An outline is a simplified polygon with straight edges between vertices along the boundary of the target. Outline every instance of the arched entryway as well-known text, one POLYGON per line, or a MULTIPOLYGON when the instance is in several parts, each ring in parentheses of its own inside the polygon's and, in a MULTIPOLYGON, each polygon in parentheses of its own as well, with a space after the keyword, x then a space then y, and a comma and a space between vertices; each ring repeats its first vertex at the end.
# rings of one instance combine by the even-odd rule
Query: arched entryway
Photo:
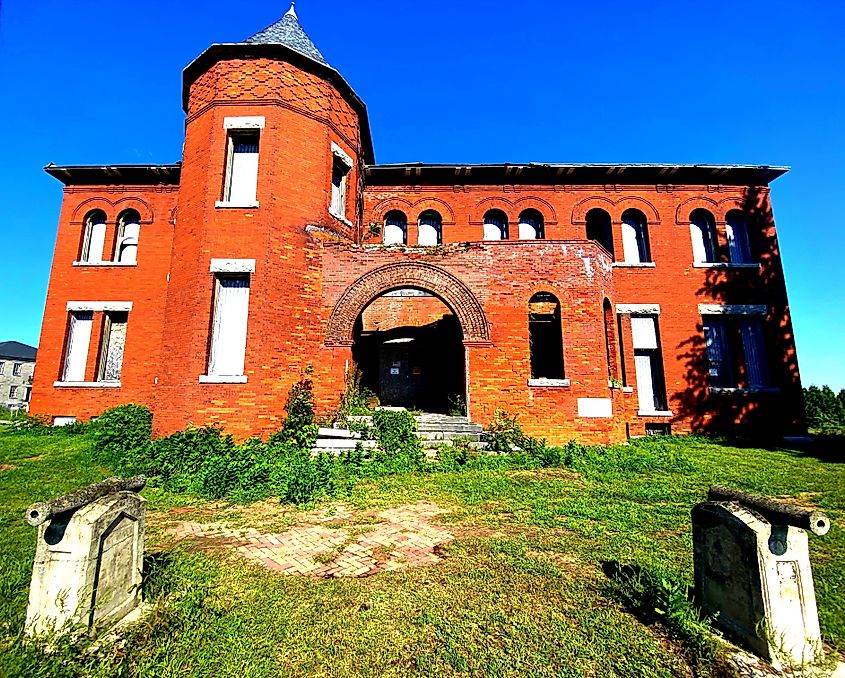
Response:
POLYGON ((363 275, 347 288, 335 305, 328 324, 326 342, 327 346, 350 346, 357 366, 362 370, 365 385, 377 392, 384 404, 422 408, 432 411, 448 411, 456 401, 462 401, 469 407, 467 393, 466 346, 489 345, 489 327, 481 305, 468 287, 452 273, 426 263, 408 262, 385 265, 363 275))

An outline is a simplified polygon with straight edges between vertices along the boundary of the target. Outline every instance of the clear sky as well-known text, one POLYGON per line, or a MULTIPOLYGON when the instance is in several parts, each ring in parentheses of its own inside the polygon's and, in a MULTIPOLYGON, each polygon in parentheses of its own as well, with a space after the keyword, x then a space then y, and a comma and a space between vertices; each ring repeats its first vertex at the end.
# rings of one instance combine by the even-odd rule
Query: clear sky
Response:
MULTIPOLYGON (((843 251, 845 224, 845 51, 842 47, 845 6, 839 0, 787 2, 763 0, 553 2, 546 0, 427 0, 423 2, 375 0, 301 0, 296 6, 302 25, 331 64, 339 70, 368 105, 378 162, 639 162, 789 165, 793 170, 771 186, 804 383, 845 387, 843 251)), ((4 268, 0 281, 0 339, 37 344, 61 199, 61 185, 41 171, 45 164, 171 163, 180 159, 184 118, 180 105, 181 70, 212 42, 239 42, 280 17, 289 6, 284 0, 225 1, 121 0, 5 0, 0 7, 0 99, 4 120, 0 169, 0 228, 4 268)))

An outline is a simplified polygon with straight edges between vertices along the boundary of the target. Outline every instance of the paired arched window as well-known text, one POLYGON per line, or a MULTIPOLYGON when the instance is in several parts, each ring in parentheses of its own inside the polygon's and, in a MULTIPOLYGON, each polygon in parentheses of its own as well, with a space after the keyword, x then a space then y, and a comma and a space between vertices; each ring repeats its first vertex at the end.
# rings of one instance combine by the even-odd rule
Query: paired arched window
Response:
POLYGON ((403 245, 407 244, 407 220, 406 216, 402 211, 394 210, 386 213, 384 221, 383 241, 385 245, 403 245))
POLYGON ((648 235, 648 229, 646 217, 643 213, 635 209, 628 209, 622 215, 622 234, 624 261, 628 263, 645 263, 651 261, 651 256, 648 235))
POLYGON ((84 222, 84 228, 82 245, 79 260, 88 263, 98 263, 102 262, 106 233, 106 214, 101 210, 93 210, 86 215, 84 222))
POLYGON ((564 374, 561 317, 561 310, 559 301, 555 295, 547 292, 538 292, 532 296, 529 302, 529 339, 531 370, 531 379, 564 379, 564 374))
POLYGON ((730 210, 726 216, 726 235, 730 262, 735 263, 752 263, 752 258, 748 228, 745 214, 739 210, 730 210))
POLYGON ((118 218, 115 252, 115 261, 119 263, 136 263, 137 259, 138 241, 140 233, 140 216, 138 212, 133 209, 123 211, 118 218))
POLYGON ((717 263, 717 242, 715 221, 711 213, 703 209, 696 209, 690 215, 690 228, 694 263, 717 263))
POLYGON ((422 246, 434 246, 442 244, 442 217, 436 210, 427 210, 420 214, 418 222, 418 244, 422 246))
POLYGON ((507 217, 503 211, 496 209, 485 212, 483 220, 483 240, 504 240, 508 239, 508 222, 507 217))
POLYGON ((542 214, 538 211, 534 209, 529 209, 522 212, 519 217, 519 240, 544 239, 544 220, 542 214))
POLYGON ((587 239, 596 241, 600 244, 612 255, 614 254, 611 220, 610 215, 604 210, 599 208, 595 208, 588 211, 586 215, 586 235, 587 239))

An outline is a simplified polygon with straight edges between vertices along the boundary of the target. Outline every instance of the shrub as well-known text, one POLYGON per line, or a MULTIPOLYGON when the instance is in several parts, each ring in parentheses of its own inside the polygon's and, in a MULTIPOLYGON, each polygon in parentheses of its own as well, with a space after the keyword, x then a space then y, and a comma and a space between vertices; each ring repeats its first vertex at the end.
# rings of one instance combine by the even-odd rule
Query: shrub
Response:
POLYGON ((545 446, 545 439, 536 439, 526 435, 522 430, 515 415, 509 415, 505 410, 497 409, 494 414, 494 419, 488 427, 488 446, 493 451, 503 453, 509 453, 515 450, 534 451, 545 446))
POLYGON ((378 400, 374 393, 369 389, 362 385, 362 371, 357 367, 347 373, 344 393, 342 394, 341 399, 339 413, 343 419, 350 416, 359 415, 367 415, 372 413, 371 403, 378 400))
POLYGON ((143 457, 143 451, 150 442, 152 430, 152 413, 146 406, 134 404, 128 404, 106 410, 97 420, 94 435, 94 458, 119 472, 133 472, 143 457))
POLYGON ((301 448, 310 449, 317 437, 317 428, 314 422, 313 396, 312 392, 313 386, 312 380, 306 376, 292 386, 289 392, 286 407, 286 416, 281 430, 271 436, 269 441, 271 444, 292 442, 301 448))

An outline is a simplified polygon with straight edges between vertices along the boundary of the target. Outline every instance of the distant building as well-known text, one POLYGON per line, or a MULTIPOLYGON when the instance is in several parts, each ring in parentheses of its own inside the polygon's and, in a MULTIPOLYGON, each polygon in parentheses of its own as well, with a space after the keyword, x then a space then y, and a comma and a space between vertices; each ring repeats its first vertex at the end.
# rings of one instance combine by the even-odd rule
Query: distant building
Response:
MULTIPOLYGON (((610 443, 649 433, 749 429, 785 433, 803 430, 801 385, 769 188, 787 167, 635 164, 376 164, 365 104, 306 36, 292 8, 281 20, 241 43, 212 45, 183 71, 185 138, 181 163, 155 166, 47 166, 46 171, 66 185, 40 341, 41 353, 32 410, 60 423, 89 418, 123 402, 145 403, 153 409, 155 434, 162 435, 193 425, 217 424, 238 437, 267 434, 281 426, 289 388, 308 371, 319 415, 335 411, 353 369, 384 404, 442 412, 464 409, 472 421, 487 425, 499 407, 518 417, 526 432, 558 442, 610 443)), ((406 105, 449 107, 433 91, 406 105)), ((577 134, 577 130, 550 129, 549 134, 577 134)))
POLYGON ((37 352, 37 348, 15 341, 0 342, 0 405, 11 410, 28 409, 31 393, 34 370, 37 352))

